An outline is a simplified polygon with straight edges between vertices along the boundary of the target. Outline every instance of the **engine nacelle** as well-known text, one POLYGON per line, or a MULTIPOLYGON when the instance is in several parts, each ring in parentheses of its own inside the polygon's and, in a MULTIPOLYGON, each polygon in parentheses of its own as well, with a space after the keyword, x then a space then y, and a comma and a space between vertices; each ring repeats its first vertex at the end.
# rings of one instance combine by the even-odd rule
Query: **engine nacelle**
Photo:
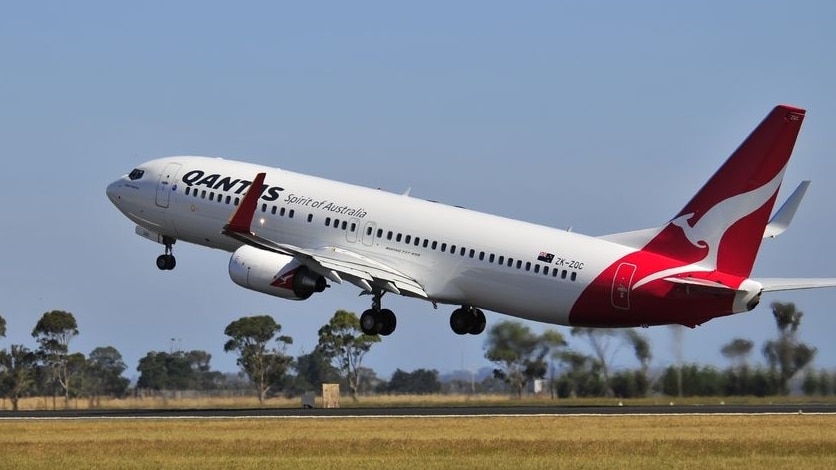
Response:
POLYGON ((325 277, 315 273, 292 257, 244 245, 236 250, 231 256, 229 264, 229 276, 237 284, 248 289, 291 300, 303 300, 309 298, 314 292, 321 292, 327 287, 325 277))

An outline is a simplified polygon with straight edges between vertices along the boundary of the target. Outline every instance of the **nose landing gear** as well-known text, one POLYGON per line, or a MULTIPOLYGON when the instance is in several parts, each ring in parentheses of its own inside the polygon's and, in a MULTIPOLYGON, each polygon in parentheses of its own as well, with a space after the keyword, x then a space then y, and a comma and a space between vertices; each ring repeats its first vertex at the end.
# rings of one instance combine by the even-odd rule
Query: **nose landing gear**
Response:
POLYGON ((176 266, 176 260, 173 254, 173 245, 176 241, 176 239, 168 237, 164 237, 163 242, 165 246, 165 254, 158 256, 156 260, 156 266, 161 270, 173 270, 176 266))

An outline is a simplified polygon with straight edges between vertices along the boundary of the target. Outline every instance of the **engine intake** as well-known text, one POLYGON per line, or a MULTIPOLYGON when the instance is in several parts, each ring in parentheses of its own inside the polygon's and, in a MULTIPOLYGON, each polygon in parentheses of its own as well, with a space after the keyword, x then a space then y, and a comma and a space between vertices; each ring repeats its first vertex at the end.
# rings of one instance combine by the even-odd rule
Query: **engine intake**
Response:
POLYGON ((267 251, 246 245, 237 249, 231 256, 229 264, 229 276, 237 284, 248 289, 291 300, 303 300, 308 298, 314 293, 323 291, 327 286, 326 281, 324 277, 312 271, 293 257, 267 251))

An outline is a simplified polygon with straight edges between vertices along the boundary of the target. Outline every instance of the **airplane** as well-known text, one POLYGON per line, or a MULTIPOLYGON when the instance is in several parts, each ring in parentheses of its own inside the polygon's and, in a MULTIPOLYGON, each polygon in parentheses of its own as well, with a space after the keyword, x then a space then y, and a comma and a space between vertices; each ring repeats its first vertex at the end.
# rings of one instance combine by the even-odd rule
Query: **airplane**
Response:
POLYGON ((245 288, 285 299, 304 300, 334 284, 349 283, 371 297, 371 306, 359 317, 363 333, 389 335, 396 331, 396 315, 381 304, 387 292, 455 307, 448 323, 455 334, 481 334, 487 325, 483 309, 549 324, 592 327, 630 327, 677 324, 694 327, 717 317, 749 311, 757 306, 764 292, 836 286, 836 279, 749 278, 763 238, 774 238, 788 227, 810 183, 805 180, 770 219, 806 110, 791 106, 776 106, 676 216, 658 227, 597 237, 479 212, 394 193, 238 161, 196 156, 166 157, 145 162, 106 187, 109 200, 136 225, 136 233, 165 247, 155 263, 160 270, 175 269, 174 245, 177 240, 232 252, 227 269, 233 282, 245 288))

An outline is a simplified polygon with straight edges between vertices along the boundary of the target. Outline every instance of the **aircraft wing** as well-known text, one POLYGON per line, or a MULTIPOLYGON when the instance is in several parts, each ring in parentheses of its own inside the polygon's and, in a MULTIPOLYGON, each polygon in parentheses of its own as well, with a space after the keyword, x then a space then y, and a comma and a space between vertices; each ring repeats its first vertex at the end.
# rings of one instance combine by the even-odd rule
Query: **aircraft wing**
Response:
POLYGON ((354 252, 336 247, 326 247, 315 249, 307 249, 276 242, 260 236, 252 229, 252 224, 259 199, 263 190, 264 173, 259 173, 253 181, 243 200, 224 228, 222 233, 243 243, 264 250, 292 256, 312 270, 337 283, 341 283, 343 278, 367 292, 372 292, 376 289, 401 294, 405 293, 424 298, 429 297, 421 285, 414 279, 384 264, 354 252))
POLYGON ((807 289, 829 287, 836 287, 836 278, 762 278, 753 280, 763 285, 763 292, 790 290, 807 289))

